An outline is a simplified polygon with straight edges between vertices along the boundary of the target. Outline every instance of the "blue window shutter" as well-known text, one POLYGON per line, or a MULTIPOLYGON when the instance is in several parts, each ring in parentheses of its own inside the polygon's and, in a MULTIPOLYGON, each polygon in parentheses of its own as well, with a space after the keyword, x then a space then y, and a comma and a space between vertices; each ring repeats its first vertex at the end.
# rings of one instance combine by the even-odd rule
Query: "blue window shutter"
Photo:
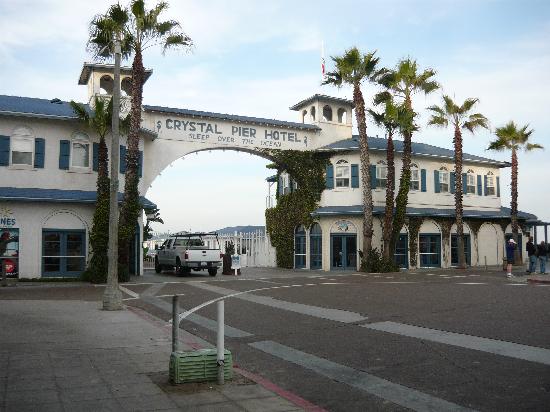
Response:
POLYGON ((93 171, 98 171, 99 167, 99 143, 93 143, 93 171))
POLYGON ((9 165, 10 145, 10 137, 8 136, 0 136, 0 166, 7 166, 9 165))
POLYGON ((434 189, 435 193, 440 193, 440 187, 439 176, 439 172, 438 170, 434 170, 434 189))
POLYGON ((35 150, 34 167, 37 168, 44 168, 45 150, 45 139, 43 138, 35 138, 35 150))
POLYGON ((69 169, 70 149, 70 141, 68 140, 60 140, 60 144, 59 165, 59 169, 67 170, 69 169))
POLYGON ((455 172, 450 172, 450 184, 449 182, 450 188, 450 193, 455 193, 456 190, 455 189, 456 183, 455 172))
POLYGON ((326 189, 333 189, 334 187, 334 168, 332 164, 330 164, 326 166, 326 189))
POLYGON ((488 195, 487 190, 487 179, 488 181, 486 174, 484 177, 484 195, 486 196, 488 195))
POLYGON ((497 197, 500 197, 500 179, 497 175, 496 180, 496 185, 497 193, 497 197))
POLYGON ((477 175, 477 193, 480 197, 481 196, 483 195, 482 188, 482 177, 481 175, 477 175))
POLYGON ((138 173, 139 177, 142 177, 143 169, 143 151, 139 151, 138 154, 138 173))
POLYGON ((283 180, 281 175, 279 175, 278 178, 278 195, 280 196, 284 194, 283 180))
POLYGON ((352 164, 351 167, 351 187, 354 188, 359 188, 359 168, 358 164, 352 164))
POLYGON ((126 146, 120 145, 120 156, 119 171, 121 174, 125 174, 126 168, 126 155, 127 149, 126 151, 126 146))
POLYGON ((467 192, 467 175, 468 174, 464 173, 462 175, 463 190, 463 194, 466 194, 467 192))
POLYGON ((373 189, 377 188, 376 168, 376 165, 370 165, 370 173, 371 189, 373 189))
POLYGON ((422 192, 426 192, 427 190, 426 173, 426 169, 422 169, 420 170, 421 178, 421 190, 422 192))

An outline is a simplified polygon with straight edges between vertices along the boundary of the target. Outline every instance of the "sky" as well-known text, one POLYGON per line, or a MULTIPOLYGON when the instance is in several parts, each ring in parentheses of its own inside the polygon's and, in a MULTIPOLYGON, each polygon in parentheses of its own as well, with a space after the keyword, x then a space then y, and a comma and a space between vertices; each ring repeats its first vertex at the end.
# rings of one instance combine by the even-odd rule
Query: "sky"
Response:
MULTIPOLYGON (((460 101, 472 96, 480 99, 478 110, 489 118, 492 130, 464 136, 464 152, 509 161, 509 153, 485 152, 495 129, 511 120, 534 129, 532 140, 546 147, 545 151, 519 154, 519 208, 550 222, 550 191, 548 183, 550 140, 550 3, 546 0, 487 0, 285 1, 260 2, 249 0, 172 0, 164 18, 177 20, 194 42, 192 50, 162 52, 151 49, 144 54, 144 65, 154 71, 144 88, 144 103, 148 104, 296 121, 298 113, 288 110, 289 106, 315 93, 321 93, 351 99, 351 90, 320 86, 320 49, 324 42, 327 70, 334 68, 330 56, 340 55, 353 45, 365 52, 376 51, 382 66, 393 68, 399 59, 409 57, 416 59, 420 68, 434 68, 443 90, 427 97, 417 96, 414 100, 421 128, 414 140, 452 149, 452 131, 426 127, 428 117, 425 108, 441 101, 441 91, 460 101)), ((86 49, 89 23, 94 15, 105 12, 113 1, 57 0, 0 0, 0 94, 66 100, 87 101, 87 88, 76 84, 84 61, 93 61, 86 49)), ((248 154, 229 151, 193 154, 175 162, 156 179, 146 196, 158 205, 166 224, 153 226, 155 230, 211 230, 234 225, 263 225, 267 184, 264 179, 271 174, 265 160, 248 154), (173 187, 181 188, 176 195, 173 187)), ((509 206, 510 169, 503 169, 501 181, 502 204, 509 206)), ((376 87, 367 84, 362 88, 368 106, 376 87)), ((383 135, 383 131, 368 123, 368 135, 383 135)))

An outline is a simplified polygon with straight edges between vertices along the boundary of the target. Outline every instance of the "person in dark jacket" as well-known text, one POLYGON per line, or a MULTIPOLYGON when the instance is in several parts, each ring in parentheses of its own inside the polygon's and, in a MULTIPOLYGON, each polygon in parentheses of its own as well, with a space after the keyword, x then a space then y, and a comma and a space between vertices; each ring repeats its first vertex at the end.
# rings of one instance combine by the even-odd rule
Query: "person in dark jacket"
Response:
POLYGON ((546 270, 547 250, 547 246, 544 241, 541 241, 537 248, 537 255, 539 263, 540 269, 540 274, 545 274, 546 270))
POLYGON ((535 273, 536 271, 536 267, 537 259, 536 252, 537 248, 533 242, 533 237, 529 237, 528 241, 526 244, 526 249, 528 256, 529 264, 528 268, 527 273, 535 273))
POLYGON ((507 275, 508 279, 513 277, 512 272, 512 265, 514 262, 514 254, 516 247, 516 243, 513 238, 510 238, 507 243, 506 246, 507 271, 507 275))

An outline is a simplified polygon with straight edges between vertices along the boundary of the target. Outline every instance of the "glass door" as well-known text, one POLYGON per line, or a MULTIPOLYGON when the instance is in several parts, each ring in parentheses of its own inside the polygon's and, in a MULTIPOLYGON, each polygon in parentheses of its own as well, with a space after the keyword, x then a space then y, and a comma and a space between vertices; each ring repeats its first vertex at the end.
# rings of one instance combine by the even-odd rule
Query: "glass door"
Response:
POLYGON ((395 263, 401 268, 408 268, 408 234, 400 234, 395 248, 394 259, 395 263))
MULTIPOLYGON (((451 266, 458 266, 458 236, 455 234, 451 234, 451 266)), ((468 266, 471 266, 471 248, 470 235, 466 233, 463 237, 464 241, 463 247, 464 245, 465 260, 468 266)))
POLYGON ((441 234, 420 234, 419 237, 419 247, 420 263, 420 267, 441 267, 441 234))
POLYGON ((356 235, 331 235, 331 269, 350 270, 357 270, 357 248, 356 235))
POLYGON ((43 230, 43 236, 42 271, 44 276, 78 276, 85 270, 85 231, 43 230))

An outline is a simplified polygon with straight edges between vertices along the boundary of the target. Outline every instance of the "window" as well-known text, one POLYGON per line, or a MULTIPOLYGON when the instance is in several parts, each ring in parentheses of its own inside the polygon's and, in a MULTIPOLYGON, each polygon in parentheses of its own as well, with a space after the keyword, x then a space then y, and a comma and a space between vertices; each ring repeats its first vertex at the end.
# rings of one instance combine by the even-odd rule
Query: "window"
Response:
POLYGON ((12 136, 11 149, 11 165, 25 165, 32 166, 34 161, 34 136, 31 130, 25 127, 16 128, 12 136))
POLYGON ((476 185, 475 176, 473 170, 468 170, 467 175, 467 182, 466 193, 469 194, 475 194, 476 192, 476 185))
POLYGON ((376 188, 385 188, 387 183, 387 167, 385 163, 383 162, 379 162, 376 166, 376 188))
POLYGON ((332 121, 332 109, 329 105, 325 105, 323 108, 323 120, 326 121, 332 121))
POLYGON ((305 268, 306 264, 306 235, 305 228, 301 225, 295 229, 295 268, 305 268))
POLYGON ((303 110, 302 115, 302 123, 305 123, 306 121, 307 114, 307 110, 303 110))
POLYGON ((6 272, 6 276, 17 278, 18 276, 19 241, 19 229, 11 228, 1 229, 0 238, 0 264, 5 264, 6 272))
POLYGON ((283 194, 287 194, 290 193, 290 185, 289 181, 290 179, 288 174, 287 173, 283 173, 281 174, 282 192, 283 194))
POLYGON ((414 190, 416 191, 420 190, 420 179, 418 166, 416 164, 412 164, 411 167, 410 188, 410 190, 414 190))
POLYGON ((350 187, 350 167, 347 161, 343 160, 339 160, 336 164, 335 173, 335 185, 338 189, 338 187, 350 187))
POLYGON ((85 261, 86 257, 85 248, 85 232, 80 230, 43 230, 42 239, 42 271, 44 276, 72 276, 81 274, 85 267, 85 261))
POLYGON ((347 113, 345 109, 343 108, 339 108, 337 112, 338 120, 339 123, 346 123, 347 121, 347 113))
POLYGON ((490 171, 489 173, 486 177, 487 181, 486 188, 486 195, 490 195, 494 196, 495 194, 495 189, 494 176, 490 171))
POLYGON ((320 226, 318 223, 314 223, 310 229, 310 269, 320 269, 322 266, 322 231, 320 226))
POLYGON ((74 136, 72 140, 71 147, 71 167, 80 168, 90 168, 90 145, 88 137, 84 134, 79 133, 74 136))
POLYGON ((312 106, 310 110, 310 117, 311 121, 315 121, 316 117, 316 111, 314 106, 312 106))
POLYGON ((439 174, 440 192, 449 192, 449 173, 446 168, 441 168, 439 174))

